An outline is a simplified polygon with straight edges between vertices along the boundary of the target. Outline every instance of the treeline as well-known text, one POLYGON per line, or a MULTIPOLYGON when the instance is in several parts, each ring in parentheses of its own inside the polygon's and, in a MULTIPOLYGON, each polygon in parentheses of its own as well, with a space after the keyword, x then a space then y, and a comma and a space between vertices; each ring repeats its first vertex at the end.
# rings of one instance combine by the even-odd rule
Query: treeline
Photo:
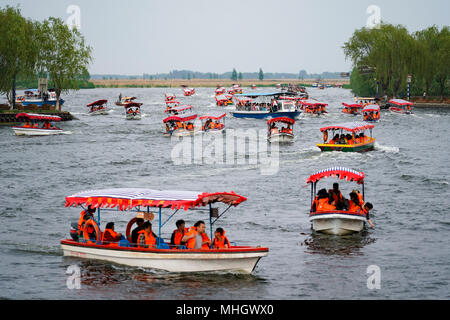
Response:
POLYGON ((444 26, 440 30, 435 26, 409 34, 407 29, 400 25, 396 26, 382 23, 379 28, 363 28, 356 31, 350 39, 343 47, 346 57, 352 60, 354 67, 351 74, 350 83, 353 92, 360 96, 375 95, 378 87, 379 96, 407 97, 407 91, 408 77, 410 81, 410 95, 441 96, 449 96, 450 54, 450 31, 448 26, 444 26))
POLYGON ((91 60, 91 48, 85 44, 84 38, 76 28, 71 29, 60 19, 51 17, 41 22, 27 19, 22 16, 19 8, 8 6, 0 9, 0 94, 6 94, 10 100, 14 101, 16 87, 37 87, 37 77, 48 79, 50 86, 54 88, 57 98, 57 107, 60 108, 59 99, 62 92, 66 92, 72 89, 78 89, 89 80, 89 74, 87 68, 91 60))

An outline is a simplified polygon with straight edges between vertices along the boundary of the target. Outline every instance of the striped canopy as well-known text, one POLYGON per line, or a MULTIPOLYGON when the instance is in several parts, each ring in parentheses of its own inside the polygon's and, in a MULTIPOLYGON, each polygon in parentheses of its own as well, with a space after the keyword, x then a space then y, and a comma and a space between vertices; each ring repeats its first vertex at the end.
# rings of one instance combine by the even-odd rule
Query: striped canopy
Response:
POLYGON ((321 132, 329 130, 336 130, 341 129, 345 131, 356 132, 374 128, 374 124, 369 124, 362 122, 348 122, 350 123, 345 123, 337 125, 330 126, 324 127, 320 129, 321 132))
POLYGON ((361 111, 365 112, 374 111, 376 112, 381 110, 380 109, 379 105, 372 104, 370 105, 365 106, 363 110, 361 111))
POLYGON ((329 104, 313 100, 300 100, 300 101, 303 105, 312 106, 326 106, 329 104))
POLYGON ((342 105, 343 105, 350 108, 362 108, 362 105, 360 104, 352 103, 350 104, 346 103, 342 103, 342 105))
POLYGON ((65 207, 83 205, 90 206, 94 208, 113 208, 117 207, 120 210, 129 210, 136 207, 158 207, 176 209, 184 208, 185 210, 196 207, 203 206, 216 202, 221 202, 235 206, 248 199, 233 192, 206 193, 189 191, 158 190, 139 188, 118 188, 112 189, 92 190, 80 192, 67 197, 65 207))
POLYGON ((171 116, 163 120, 163 123, 165 123, 169 121, 179 121, 183 122, 193 120, 197 118, 197 114, 185 114, 181 116, 171 116))
POLYGON ((409 101, 401 99, 392 99, 388 101, 390 102, 389 103, 401 106, 408 105, 413 105, 413 103, 409 101))
POLYGON ((295 124, 295 120, 287 117, 276 117, 278 118, 274 118, 267 121, 267 124, 270 125, 270 124, 278 122, 291 124, 295 124))
POLYGON ((354 181, 360 184, 364 183, 364 179, 365 175, 363 172, 358 172, 354 170, 343 167, 334 167, 326 169, 317 172, 311 175, 306 181, 306 183, 315 183, 323 178, 332 177, 340 178, 341 180, 345 179, 348 181, 354 181))
POLYGON ((226 113, 224 113, 222 114, 206 115, 200 117, 199 119, 202 120, 206 119, 217 120, 221 119, 225 117, 226 117, 226 113))
POLYGON ((25 113, 18 113, 16 116, 17 119, 22 118, 33 120, 44 121, 60 121, 62 120, 61 117, 52 115, 41 114, 25 113))
POLYGON ((106 103, 107 103, 108 100, 104 99, 100 100, 98 100, 90 103, 86 105, 88 106, 87 107, 98 105, 100 106, 106 103))

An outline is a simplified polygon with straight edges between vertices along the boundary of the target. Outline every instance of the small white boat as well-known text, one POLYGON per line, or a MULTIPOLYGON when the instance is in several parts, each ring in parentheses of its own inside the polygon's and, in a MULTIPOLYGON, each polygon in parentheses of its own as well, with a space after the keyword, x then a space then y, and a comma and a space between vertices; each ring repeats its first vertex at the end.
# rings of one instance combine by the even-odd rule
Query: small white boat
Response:
POLYGON ((126 119, 129 120, 140 120, 142 117, 140 108, 142 104, 143 103, 141 103, 132 102, 125 105, 126 119))
POLYGON ((90 109, 88 112, 89 115, 105 115, 109 114, 109 110, 107 106, 106 107, 107 101, 108 100, 103 99, 102 100, 98 100, 88 104, 87 107, 91 108, 90 109))
POLYGON ((58 122, 62 120, 59 116, 40 114, 19 113, 16 116, 17 119, 25 120, 25 124, 22 126, 13 126, 12 128, 15 134, 16 135, 39 136, 56 135, 64 133, 62 129, 55 127, 51 122, 58 122))
POLYGON ((267 121, 268 129, 268 138, 267 138, 270 143, 286 143, 294 141, 293 127, 294 123, 295 125, 295 120, 287 117, 277 117, 267 121))
POLYGON ((367 214, 357 206, 349 210, 338 210, 330 208, 328 209, 322 209, 321 207, 313 204, 318 204, 317 197, 313 198, 316 193, 316 188, 317 182, 323 178, 336 177, 349 181, 353 181, 361 185, 362 185, 362 199, 364 199, 364 173, 341 167, 336 167, 319 171, 310 176, 306 182, 311 184, 311 210, 309 215, 311 224, 314 231, 332 235, 348 235, 362 231, 367 220, 367 214))
POLYGON ((118 106, 124 106, 129 103, 133 102, 133 101, 138 98, 136 97, 124 97, 114 103, 118 106))
POLYGON ((165 270, 171 272, 208 272, 215 271, 226 272, 251 273, 260 259, 268 255, 268 248, 264 247, 244 246, 232 246, 218 249, 211 246, 213 225, 226 210, 243 202, 246 198, 233 192, 206 193, 202 192, 156 190, 137 188, 122 188, 117 189, 93 190, 82 192, 66 197, 66 207, 77 206, 89 206, 97 209, 97 218, 93 215, 87 220, 82 229, 71 233, 72 239, 61 240, 61 246, 64 255, 86 259, 96 259, 136 267, 165 270), (141 247, 131 242, 130 231, 136 218, 131 219, 127 226, 126 237, 118 242, 105 242, 101 236, 96 236, 102 234, 99 223, 101 211, 111 211, 115 213, 122 211, 135 211, 135 215, 141 210, 146 209, 147 220, 152 220, 155 215, 148 211, 153 207, 159 211, 158 224, 153 221, 153 229, 155 233, 158 225, 158 234, 155 234, 156 243, 147 247, 141 247), (194 249, 188 245, 184 246, 168 245, 161 236, 161 229, 172 216, 181 209, 188 210, 209 206, 210 237, 205 233, 201 234, 203 240, 207 239, 211 245, 203 244, 202 249, 194 249), (229 205, 220 215, 217 208, 212 208, 212 204, 220 205, 222 203, 229 205), (164 222, 162 214, 163 210, 174 211, 164 222))

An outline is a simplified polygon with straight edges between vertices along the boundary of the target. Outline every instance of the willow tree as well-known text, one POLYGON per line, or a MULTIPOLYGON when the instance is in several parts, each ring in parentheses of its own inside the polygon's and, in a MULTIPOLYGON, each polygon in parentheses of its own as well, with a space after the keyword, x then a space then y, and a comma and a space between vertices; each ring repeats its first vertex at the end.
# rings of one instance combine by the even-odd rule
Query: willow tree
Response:
POLYGON ((447 85, 447 81, 450 76, 450 30, 448 26, 444 26, 441 30, 438 35, 438 40, 440 45, 437 51, 437 58, 436 58, 438 62, 437 67, 436 76, 439 86, 441 98, 443 98, 447 85))
POLYGON ((39 58, 40 70, 47 73, 55 88, 56 98, 56 106, 58 110, 62 110, 59 103, 61 93, 79 89, 79 84, 89 76, 87 68, 89 64, 92 60, 91 55, 92 48, 86 45, 84 38, 80 32, 75 28, 70 29, 61 19, 51 17, 47 20, 43 21, 40 25, 40 29, 39 33, 40 39, 40 54, 39 58))
POLYGON ((412 72, 412 65, 414 65, 414 54, 418 49, 415 45, 413 38, 403 26, 396 26, 382 23, 379 28, 363 28, 355 31, 349 41, 345 43, 343 47, 346 57, 351 59, 354 65, 360 67, 367 67, 373 71, 373 75, 380 84, 385 95, 389 89, 395 96, 406 83, 408 74, 412 72))
POLYGON ((8 6, 0 10, 0 93, 7 95, 14 108, 15 102, 15 82, 18 77, 24 77, 33 76, 36 72, 38 49, 37 35, 38 23, 25 19, 21 14, 18 8, 8 6))

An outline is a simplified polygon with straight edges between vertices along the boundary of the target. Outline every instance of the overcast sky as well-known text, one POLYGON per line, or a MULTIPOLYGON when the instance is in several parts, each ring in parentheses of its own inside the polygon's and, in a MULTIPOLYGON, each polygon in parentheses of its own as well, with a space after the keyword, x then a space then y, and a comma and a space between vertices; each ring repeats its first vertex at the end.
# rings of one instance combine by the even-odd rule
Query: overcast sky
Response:
POLYGON ((166 73, 173 69, 220 73, 236 69, 242 72, 256 72, 260 67, 266 72, 283 72, 298 73, 302 68, 311 73, 350 71, 351 63, 345 59, 342 47, 356 29, 366 26, 367 22, 375 13, 367 13, 367 9, 371 4, 380 7, 381 19, 385 22, 404 25, 411 31, 416 31, 435 24, 440 28, 444 25, 449 25, 450 0, 444 0, 319 0, 228 0, 224 1, 206 0, 26 0, 20 1, 0 0, 0 6, 19 5, 24 16, 40 21, 51 16, 60 17, 66 22, 74 13, 66 13, 70 5, 77 5, 80 10, 80 30, 93 50, 94 61, 89 68, 90 74, 119 74, 166 73))

